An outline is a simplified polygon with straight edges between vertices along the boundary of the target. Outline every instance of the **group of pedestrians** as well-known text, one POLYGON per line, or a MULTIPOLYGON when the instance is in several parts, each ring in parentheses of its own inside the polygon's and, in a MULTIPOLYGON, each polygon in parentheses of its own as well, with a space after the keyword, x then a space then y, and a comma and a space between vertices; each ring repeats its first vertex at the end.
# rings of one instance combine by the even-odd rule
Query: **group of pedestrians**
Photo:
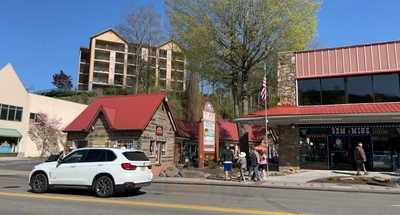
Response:
POLYGON ((230 173, 232 169, 234 162, 236 161, 238 166, 240 170, 240 181, 246 182, 246 173, 248 172, 251 180, 256 181, 261 181, 265 176, 265 172, 267 168, 267 157, 265 153, 259 153, 253 146, 249 151, 249 156, 244 152, 240 152, 237 161, 235 158, 234 153, 228 146, 221 152, 221 160, 223 161, 225 177, 225 180, 230 180, 230 173))

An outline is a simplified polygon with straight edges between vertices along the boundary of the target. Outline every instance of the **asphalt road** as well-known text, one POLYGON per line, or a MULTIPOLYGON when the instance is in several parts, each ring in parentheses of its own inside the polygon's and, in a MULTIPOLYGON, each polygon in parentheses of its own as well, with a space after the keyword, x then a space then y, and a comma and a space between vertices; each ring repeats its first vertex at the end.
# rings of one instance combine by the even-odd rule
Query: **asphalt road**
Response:
POLYGON ((0 158, 0 170, 2 169, 13 170, 24 171, 28 171, 32 170, 34 166, 42 162, 43 161, 37 160, 1 160, 0 158))
POLYGON ((46 215, 55 214, 59 215, 84 214, 92 215, 111 214, 115 215, 124 214, 172 214, 176 215, 185 214, 270 214, 274 215, 292 213, 315 214, 393 214, 400 215, 400 195, 386 194, 372 194, 337 192, 252 188, 208 186, 154 184, 146 188, 140 194, 120 194, 112 198, 104 199, 93 197, 90 192, 79 190, 58 190, 48 194, 34 194, 28 191, 27 179, 21 176, 0 174, 0 214, 9 215, 25 214, 32 215, 46 215))

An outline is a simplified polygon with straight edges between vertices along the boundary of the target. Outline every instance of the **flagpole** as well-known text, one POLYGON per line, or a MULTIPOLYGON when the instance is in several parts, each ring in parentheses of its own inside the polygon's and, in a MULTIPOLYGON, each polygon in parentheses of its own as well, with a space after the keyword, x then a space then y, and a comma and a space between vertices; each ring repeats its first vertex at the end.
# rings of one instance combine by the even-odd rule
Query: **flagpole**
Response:
MULTIPOLYGON (((266 153, 267 165, 266 164, 267 172, 267 176, 269 176, 269 157, 268 152, 269 148, 268 139, 268 126, 267 109, 268 105, 267 104, 269 91, 267 90, 266 91, 266 96, 264 101, 265 111, 265 141, 267 149, 266 153)), ((264 77, 266 81, 267 79, 267 72, 266 63, 264 63, 264 77)), ((266 88, 267 89, 267 86, 265 86, 266 88)))

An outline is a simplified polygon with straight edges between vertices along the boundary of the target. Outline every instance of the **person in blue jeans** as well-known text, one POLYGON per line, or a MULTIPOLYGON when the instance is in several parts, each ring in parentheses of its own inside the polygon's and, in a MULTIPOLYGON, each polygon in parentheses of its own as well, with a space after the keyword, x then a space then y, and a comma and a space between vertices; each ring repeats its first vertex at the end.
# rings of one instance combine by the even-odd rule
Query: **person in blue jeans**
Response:
POLYGON ((250 175, 252 180, 256 181, 260 181, 259 164, 259 156, 257 151, 253 148, 252 148, 249 153, 250 163, 250 175))
POLYGON ((247 169, 247 165, 246 154, 245 152, 241 152, 239 156, 239 160, 240 174, 240 181, 242 182, 246 182, 246 180, 245 173, 247 169))
POLYGON ((225 180, 226 180, 230 179, 230 172, 232 171, 233 159, 234 156, 228 145, 222 150, 221 155, 221 159, 223 162, 225 176, 225 180))

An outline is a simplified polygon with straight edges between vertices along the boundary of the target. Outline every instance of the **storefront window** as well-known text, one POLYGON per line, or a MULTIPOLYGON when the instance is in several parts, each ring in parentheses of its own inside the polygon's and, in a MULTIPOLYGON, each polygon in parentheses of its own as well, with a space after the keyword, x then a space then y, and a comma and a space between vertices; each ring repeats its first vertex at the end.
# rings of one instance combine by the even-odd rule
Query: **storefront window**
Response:
POLYGON ((373 93, 372 86, 372 77, 370 76, 356 76, 354 77, 348 77, 347 80, 348 97, 349 103, 362 103, 373 102, 373 96, 372 98, 373 93))
POLYGON ((374 87, 374 91, 375 101, 378 102, 385 102, 398 101, 400 100, 399 83, 399 78, 398 74, 386 74, 384 75, 376 75, 373 77, 374 87))
POLYGON ((328 79, 323 79, 321 80, 322 94, 322 103, 325 104, 341 104, 346 102, 345 91, 345 83, 344 78, 326 78, 328 79))
POLYGON ((386 102, 400 101, 400 85, 399 74, 395 73, 389 74, 369 75, 357 76, 353 76, 334 78, 322 78, 316 79, 298 80, 297 84, 298 86, 298 97, 299 105, 309 105, 355 103, 386 102))
POLYGON ((328 169, 327 150, 327 144, 326 129, 322 128, 323 129, 313 128, 300 128, 300 140, 299 144, 300 156, 300 162, 301 168, 314 169, 328 169))
POLYGON ((305 139, 301 141, 301 147, 300 149, 301 153, 300 160, 302 168, 308 168, 312 169, 316 168, 318 169, 322 168, 323 169, 327 168, 327 161, 326 157, 327 152, 326 147, 326 138, 324 137, 321 137, 317 138, 305 138, 305 139))
POLYGON ((321 104, 321 90, 320 79, 311 79, 307 80, 299 80, 298 82, 299 100, 299 104, 302 105, 317 105, 321 104))

